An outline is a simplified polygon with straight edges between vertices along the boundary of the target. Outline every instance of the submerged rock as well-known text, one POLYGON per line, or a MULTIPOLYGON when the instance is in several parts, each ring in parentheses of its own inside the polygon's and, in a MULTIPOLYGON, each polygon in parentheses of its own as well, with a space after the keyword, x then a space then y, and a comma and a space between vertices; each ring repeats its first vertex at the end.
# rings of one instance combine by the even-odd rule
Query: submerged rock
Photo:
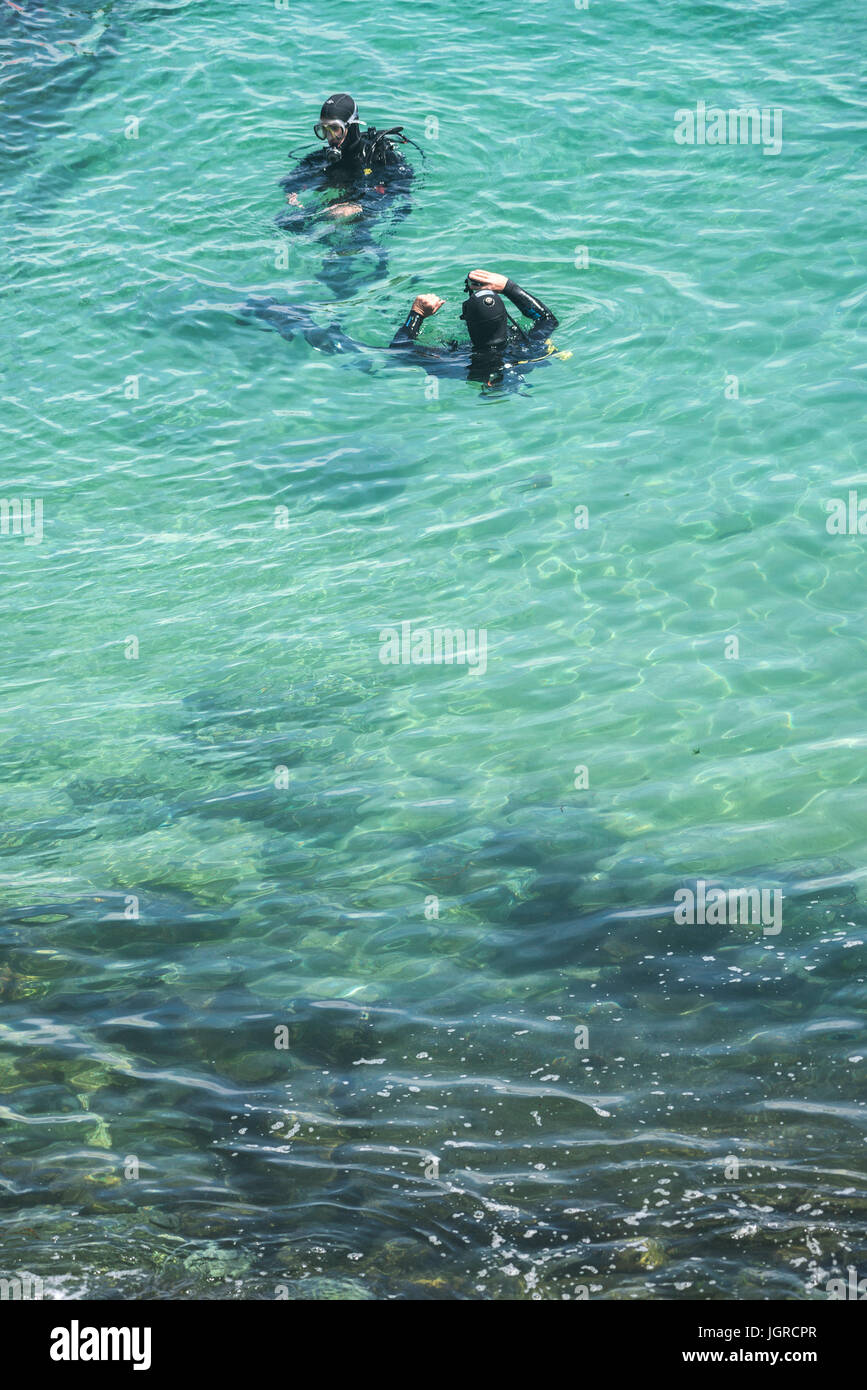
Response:
POLYGON ((286 1290, 288 1300, 316 1300, 369 1301, 374 1300, 375 1296, 371 1289, 360 1280, 350 1278, 310 1276, 302 1279, 284 1281, 277 1286, 279 1291, 286 1290))
POLYGON ((183 1265, 187 1271, 197 1276, 212 1280, 238 1279, 251 1268, 251 1260, 240 1251, 224 1248, 212 1243, 207 1243, 184 1258, 183 1265))

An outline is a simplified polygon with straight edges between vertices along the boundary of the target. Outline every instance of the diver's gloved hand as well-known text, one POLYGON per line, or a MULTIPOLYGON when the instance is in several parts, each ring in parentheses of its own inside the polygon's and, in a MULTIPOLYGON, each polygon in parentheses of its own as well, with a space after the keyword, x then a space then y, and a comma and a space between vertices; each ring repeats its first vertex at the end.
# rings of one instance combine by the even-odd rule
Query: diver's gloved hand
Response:
POLYGON ((416 297, 412 306, 412 311, 418 314, 423 318, 434 314, 441 308, 445 301, 434 294, 423 294, 416 297))
POLYGON ((467 278, 476 289, 487 288, 497 292, 503 292, 508 282, 508 277, 495 272, 491 272, 483 270, 475 270, 470 272, 467 278))

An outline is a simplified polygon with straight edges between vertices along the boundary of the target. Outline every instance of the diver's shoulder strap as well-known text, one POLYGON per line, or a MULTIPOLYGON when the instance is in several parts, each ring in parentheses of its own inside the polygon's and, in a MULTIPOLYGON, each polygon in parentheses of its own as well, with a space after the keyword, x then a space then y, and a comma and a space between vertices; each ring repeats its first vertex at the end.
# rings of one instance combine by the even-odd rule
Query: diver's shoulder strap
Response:
POLYGON ((372 126, 367 129, 363 138, 366 157, 378 155, 386 159, 389 152, 394 150, 394 145, 390 137, 396 137, 397 143, 402 145, 411 144, 423 154, 420 146, 403 134, 404 126, 395 126, 379 132, 376 127, 372 126))

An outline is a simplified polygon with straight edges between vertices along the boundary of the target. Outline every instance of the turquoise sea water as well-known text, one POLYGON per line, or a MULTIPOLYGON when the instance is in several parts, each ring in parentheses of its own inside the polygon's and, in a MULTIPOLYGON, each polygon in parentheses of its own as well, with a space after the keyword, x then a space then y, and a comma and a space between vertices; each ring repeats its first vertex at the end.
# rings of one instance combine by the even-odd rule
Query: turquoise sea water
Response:
POLYGON ((829 533, 827 502, 863 490, 865 9, 853 0, 691 0, 424 4, 61 3, 49 10, 1 0, 4 497, 43 500, 43 539, 3 534, 0 1116, 3 1120, 1 1269, 42 1278, 46 1297, 704 1298, 823 1299, 830 1274, 867 1263, 863 1012, 865 909, 863 602, 867 537, 829 533), (388 264, 352 261, 350 232, 275 233, 288 148, 308 145, 321 100, 348 89, 378 127, 401 123, 422 146, 411 216, 376 229, 388 264), (416 293, 435 290, 448 301, 425 338, 456 337, 464 274, 476 265, 510 274, 556 309, 558 350, 516 393, 439 382, 380 353, 416 293), (698 881, 783 892, 782 930, 675 922, 674 893, 698 881), (676 144, 675 111, 697 105, 780 109, 783 148, 676 144), (487 632, 487 667, 382 664, 379 633, 400 623, 487 632), (243 321, 248 296, 271 295, 370 346, 336 356, 243 321))

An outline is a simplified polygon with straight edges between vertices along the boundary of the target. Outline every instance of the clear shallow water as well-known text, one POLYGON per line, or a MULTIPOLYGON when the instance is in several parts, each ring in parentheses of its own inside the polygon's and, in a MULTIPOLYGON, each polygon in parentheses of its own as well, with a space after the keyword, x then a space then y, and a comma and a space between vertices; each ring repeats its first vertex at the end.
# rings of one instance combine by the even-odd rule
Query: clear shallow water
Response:
POLYGON ((3 1268, 42 1276, 47 1296, 383 1297, 822 1298, 829 1273, 864 1261, 863 537, 827 534, 825 500, 867 487, 859 445, 863 412, 863 10, 848 0, 813 8, 784 4, 479 5, 242 7, 210 3, 66 5, 25 16, 0 4, 5 142, 4 496, 44 498, 44 541, 2 536, 3 634, 2 1024, 3 1268), (410 218, 379 230, 389 265, 337 297, 319 277, 342 243, 275 235, 286 149, 306 141, 322 97, 341 87, 357 92, 367 120, 404 125, 427 149, 410 218), (429 400, 423 374, 379 355, 415 292, 434 288, 449 300, 427 337, 455 334, 464 275, 474 264, 507 271, 557 309, 561 351, 513 395, 449 381, 429 400), (783 932, 674 924, 673 892, 696 879, 784 890, 783 932), (783 151, 675 145, 674 110, 699 102, 783 108, 783 151), (488 631, 487 671, 381 664, 379 630, 404 621, 488 631), (239 319, 248 295, 273 295, 371 346, 358 358, 338 358, 239 319), (115 920, 132 894, 140 919, 115 920))

